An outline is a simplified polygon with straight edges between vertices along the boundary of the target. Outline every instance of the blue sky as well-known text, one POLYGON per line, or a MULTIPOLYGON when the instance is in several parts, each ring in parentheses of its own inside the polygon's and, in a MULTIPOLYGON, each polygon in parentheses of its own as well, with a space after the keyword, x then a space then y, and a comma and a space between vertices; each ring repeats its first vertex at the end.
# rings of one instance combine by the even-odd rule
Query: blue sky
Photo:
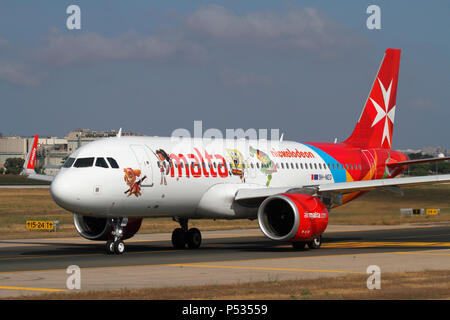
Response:
POLYGON ((440 145, 450 149, 448 128, 450 88, 450 36, 450 2, 444 1, 193 1, 7 1, 0 2, 0 93, 1 101, 0 132, 6 135, 63 135, 77 127, 105 130, 120 128, 150 135, 168 136, 175 128, 186 128, 193 131, 193 120, 203 120, 203 128, 255 128, 280 129, 289 140, 329 141, 346 139, 353 128, 362 108, 385 49, 391 47, 402 49, 393 143, 394 148, 419 147, 427 145, 440 145), (66 30, 66 7, 75 3, 81 7, 81 30, 66 30), (366 25, 366 9, 372 3, 381 7, 381 30, 367 30, 366 25))

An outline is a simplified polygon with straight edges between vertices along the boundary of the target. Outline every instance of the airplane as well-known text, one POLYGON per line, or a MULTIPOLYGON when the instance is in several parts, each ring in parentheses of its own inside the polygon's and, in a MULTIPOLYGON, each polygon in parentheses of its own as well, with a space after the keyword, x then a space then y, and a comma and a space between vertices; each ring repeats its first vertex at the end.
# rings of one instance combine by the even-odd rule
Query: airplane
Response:
POLYGON ((38 174, 34 171, 38 136, 35 136, 22 173, 32 179, 51 181, 50 190, 52 198, 61 207, 73 213, 75 227, 81 236, 90 240, 106 241, 106 251, 110 254, 122 254, 125 250, 124 240, 131 238, 138 232, 143 218, 170 217, 181 225, 172 232, 172 243, 175 248, 199 248, 202 241, 201 232, 196 228, 188 228, 190 219, 258 219, 259 226, 264 235, 275 241, 291 242, 294 249, 318 249, 322 243, 322 235, 328 224, 330 210, 357 198, 371 190, 380 189, 401 194, 401 187, 450 182, 450 174, 415 177, 397 177, 411 164, 448 160, 450 157, 412 160, 406 155, 391 149, 396 103, 397 87, 401 49, 387 49, 355 128, 347 140, 337 143, 270 140, 177 138, 123 136, 119 133, 116 137, 97 140, 80 147, 69 156, 56 176, 38 174))

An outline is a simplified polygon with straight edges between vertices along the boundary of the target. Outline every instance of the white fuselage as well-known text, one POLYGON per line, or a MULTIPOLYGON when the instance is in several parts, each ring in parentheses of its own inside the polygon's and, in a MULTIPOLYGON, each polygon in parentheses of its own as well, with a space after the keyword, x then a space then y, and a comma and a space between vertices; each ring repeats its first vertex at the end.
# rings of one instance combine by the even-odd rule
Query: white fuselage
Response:
POLYGON ((51 184, 51 193, 56 203, 68 210, 75 213, 100 217, 148 217, 181 216, 192 218, 256 218, 257 209, 238 205, 232 202, 237 190, 245 188, 288 187, 315 185, 335 182, 336 176, 314 150, 305 144, 291 141, 273 142, 250 140, 207 140, 186 138, 180 139, 153 137, 116 137, 95 141, 79 148, 69 158, 71 163, 62 168, 51 184), (112 158, 118 164, 118 168, 112 168, 112 164, 108 158, 112 158))

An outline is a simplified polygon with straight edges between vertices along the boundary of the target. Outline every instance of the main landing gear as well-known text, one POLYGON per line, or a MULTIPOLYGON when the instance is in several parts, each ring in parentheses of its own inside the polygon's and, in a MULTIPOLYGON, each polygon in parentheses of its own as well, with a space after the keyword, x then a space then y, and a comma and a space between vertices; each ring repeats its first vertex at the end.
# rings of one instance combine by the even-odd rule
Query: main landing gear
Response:
POLYGON ((202 239, 200 231, 196 228, 188 229, 188 218, 181 218, 175 217, 177 218, 172 219, 180 224, 181 228, 177 228, 173 231, 172 236, 172 243, 174 248, 178 249, 182 249, 186 247, 186 246, 191 249, 195 249, 200 247, 202 239))
POLYGON ((114 218, 112 219, 113 229, 111 235, 113 236, 113 240, 108 240, 106 244, 106 252, 109 254, 120 254, 124 253, 125 249, 125 245, 123 241, 121 240, 123 237, 123 228, 126 227, 126 226, 128 222, 128 218, 114 218))
POLYGON ((294 249, 304 249, 306 244, 309 248, 310 249, 319 249, 322 243, 322 236, 318 236, 320 237, 315 238, 310 241, 306 242, 292 242, 292 245, 294 249))

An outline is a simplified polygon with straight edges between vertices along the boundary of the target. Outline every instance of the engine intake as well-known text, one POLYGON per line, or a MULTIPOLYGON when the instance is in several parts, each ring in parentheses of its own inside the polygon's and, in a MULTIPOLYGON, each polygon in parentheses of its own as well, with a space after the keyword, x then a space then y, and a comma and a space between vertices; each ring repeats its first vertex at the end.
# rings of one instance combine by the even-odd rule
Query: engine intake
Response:
MULTIPOLYGON (((79 234, 84 238, 91 240, 98 240, 100 241, 109 240, 113 238, 111 234, 113 227, 111 219, 86 216, 78 214, 74 214, 74 224, 79 234)), ((142 219, 138 219, 130 218, 127 224, 123 229, 123 240, 128 239, 134 236, 139 230, 141 225, 142 219)))
POLYGON ((280 194, 269 197, 263 201, 258 210, 258 219, 259 225, 263 233, 269 238, 273 240, 284 241, 309 241, 321 235, 326 229, 328 222, 328 210, 321 200, 317 197, 305 194, 280 194))

